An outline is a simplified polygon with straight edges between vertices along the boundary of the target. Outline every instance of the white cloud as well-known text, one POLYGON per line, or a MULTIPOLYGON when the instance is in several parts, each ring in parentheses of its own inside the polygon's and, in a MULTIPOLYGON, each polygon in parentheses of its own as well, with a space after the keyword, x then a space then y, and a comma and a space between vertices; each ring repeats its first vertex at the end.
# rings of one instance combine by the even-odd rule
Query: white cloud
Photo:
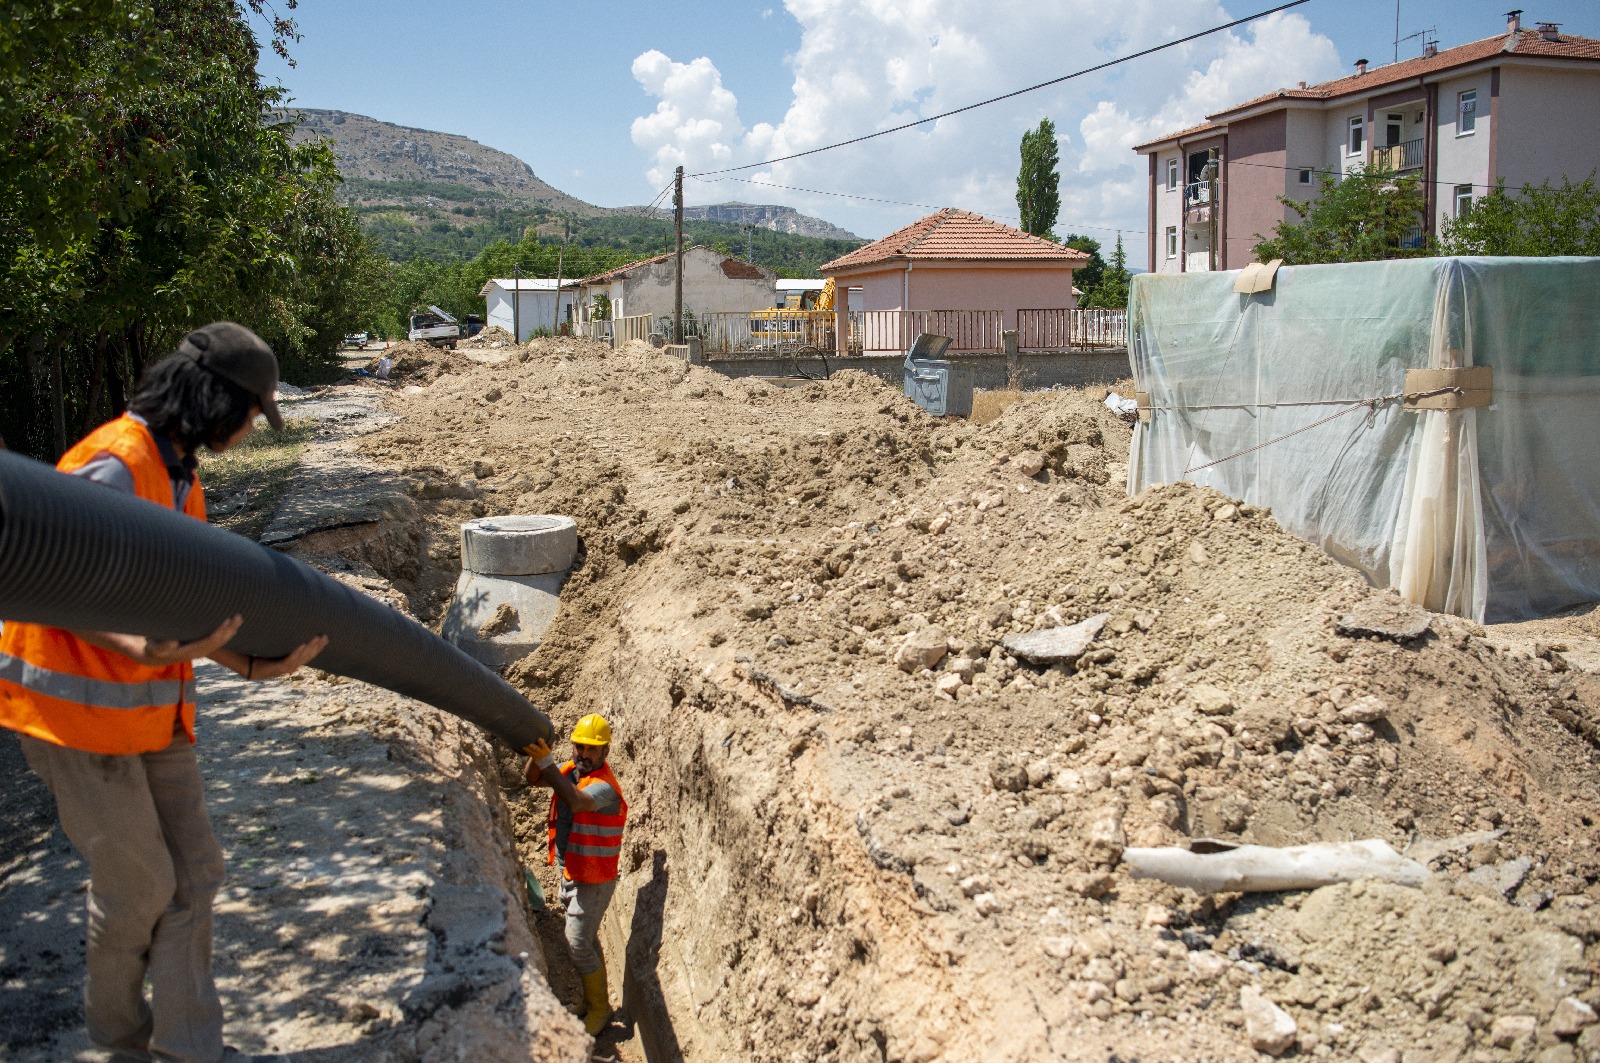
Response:
MULTIPOLYGON (((683 63, 652 50, 634 60, 634 77, 659 102, 654 113, 634 121, 633 140, 650 157, 649 178, 659 188, 680 161, 691 173, 787 155, 953 109, 1231 20, 1217 0, 1064 0, 1043 4, 1027 0, 786 0, 785 9, 801 25, 801 43, 792 57, 792 100, 785 114, 746 127, 710 56, 683 63)), ((1109 244, 1115 228, 1125 229, 1136 262, 1144 223, 1144 170, 1132 144, 1202 121, 1205 114, 1279 86, 1336 76, 1340 67, 1331 41, 1311 31, 1303 16, 1281 13, 1239 30, 1212 36, 1106 71, 866 143, 728 176, 919 204, 962 207, 1014 222, 1014 187, 1020 133, 1052 117, 1061 140, 1062 210, 1057 230, 1086 229, 1109 244)), ((735 199, 787 203, 873 237, 907 223, 928 210, 784 191, 733 181, 688 181, 685 198, 700 203, 735 199)))
POLYGON ((715 166, 728 164, 733 155, 733 142, 743 134, 734 95, 722 86, 720 73, 710 59, 702 56, 689 63, 675 62, 659 51, 651 50, 635 58, 630 71, 646 92, 661 99, 654 113, 634 119, 631 128, 632 141, 649 155, 653 163, 646 174, 653 185, 660 186, 671 179, 676 165, 715 166))

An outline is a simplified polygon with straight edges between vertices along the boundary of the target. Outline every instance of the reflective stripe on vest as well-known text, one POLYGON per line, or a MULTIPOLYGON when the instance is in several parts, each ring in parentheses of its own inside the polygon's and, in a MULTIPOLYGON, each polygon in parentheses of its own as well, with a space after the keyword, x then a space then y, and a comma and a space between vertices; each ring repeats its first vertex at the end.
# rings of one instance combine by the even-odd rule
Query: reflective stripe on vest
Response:
POLYGON ((154 706, 175 706, 183 695, 182 679, 158 679, 141 682, 122 682, 101 680, 75 674, 50 670, 5 653, 0 653, 0 678, 43 696, 98 708, 125 710, 154 706))
MULTIPOLYGON (((55 744, 98 754, 123 755, 164 750, 172 741, 176 723, 193 742, 193 672, 189 662, 157 667, 144 666, 116 652, 100 649, 59 628, 8 621, 0 633, 0 725, 55 744)), ((101 426, 68 451, 56 467, 69 474, 105 451, 124 463, 132 475, 136 494, 148 502, 172 508, 173 494, 168 472, 149 428, 125 416, 101 426)), ((196 479, 181 510, 190 517, 205 520, 204 493, 196 479)))
MULTIPOLYGON (((619 783, 607 764, 576 782, 578 790, 600 783, 608 784, 617 795, 619 811, 614 814, 575 811, 563 852, 557 853, 558 796, 552 795, 547 821, 549 846, 548 863, 555 864, 560 859, 565 877, 575 882, 588 883, 609 882, 617 877, 622 835, 625 825, 627 806, 619 783)), ((570 760, 560 768, 563 774, 570 774, 575 766, 570 760)))

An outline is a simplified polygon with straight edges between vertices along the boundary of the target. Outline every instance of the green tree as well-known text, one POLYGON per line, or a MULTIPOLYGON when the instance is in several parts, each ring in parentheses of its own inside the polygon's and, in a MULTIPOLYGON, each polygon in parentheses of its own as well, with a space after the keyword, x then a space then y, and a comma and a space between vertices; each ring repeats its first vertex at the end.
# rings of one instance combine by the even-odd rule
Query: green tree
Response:
POLYGON ((1126 267, 1126 256, 1121 235, 1119 231, 1110 264, 1105 270, 1099 283, 1092 289, 1088 290, 1085 298, 1079 305, 1083 308, 1126 308, 1128 299, 1130 275, 1126 267))
MULTIPOLYGON (((24 63, 15 61, 10 37, 0 49, 5 121, 0 127, 0 432, 11 446, 45 458, 59 452, 72 436, 120 410, 146 364, 170 350, 184 332, 211 319, 232 318, 257 328, 278 345, 288 367, 304 367, 329 358, 348 326, 357 322, 371 260, 361 265, 364 241, 333 200, 338 174, 325 147, 291 144, 291 127, 273 117, 281 92, 262 86, 256 73, 257 44, 248 19, 261 0, 154 0, 141 4, 116 0, 53 0, 41 7, 67 15, 72 32, 22 19, 28 40, 24 63)), ((271 39, 278 49, 293 25, 274 19, 271 39)), ((5 14, 31 10, 28 3, 10 3, 5 14)))
POLYGON ((1082 291, 1089 292, 1100 284, 1106 264, 1101 255, 1101 242, 1085 235, 1068 233, 1061 241, 1063 246, 1084 252, 1090 256, 1087 266, 1074 271, 1074 284, 1082 291))
POLYGON ((1593 173, 1577 185, 1564 178, 1560 187, 1554 189, 1547 180, 1538 186, 1525 185, 1518 196, 1507 195, 1503 179, 1485 196, 1477 200, 1459 216, 1446 222, 1439 239, 1439 249, 1442 254, 1519 256, 1600 255, 1600 192, 1593 173))
POLYGON ((1053 230, 1060 208, 1058 163, 1059 158, 1054 125, 1050 119, 1044 117, 1037 128, 1023 132, 1020 146, 1021 162, 1017 182, 1016 199, 1021 216, 1021 228, 1032 235, 1055 240, 1053 230))
POLYGON ((1289 265, 1423 257, 1431 253, 1421 237, 1421 222, 1426 204, 1417 175, 1399 176, 1386 167, 1356 167, 1341 179, 1326 173, 1320 176, 1317 196, 1307 204, 1283 195, 1277 198, 1301 219, 1301 223, 1281 222, 1270 239, 1254 234, 1259 242, 1253 252, 1262 263, 1278 257, 1289 265))

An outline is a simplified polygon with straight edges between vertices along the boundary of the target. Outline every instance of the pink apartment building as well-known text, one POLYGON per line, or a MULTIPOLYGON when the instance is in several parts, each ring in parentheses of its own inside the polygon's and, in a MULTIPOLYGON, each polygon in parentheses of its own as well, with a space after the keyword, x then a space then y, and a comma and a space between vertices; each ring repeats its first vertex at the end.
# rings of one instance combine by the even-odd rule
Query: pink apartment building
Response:
POLYGON ((1413 239, 1433 233, 1504 178, 1509 191, 1546 180, 1582 180, 1600 168, 1600 40, 1562 33, 1559 24, 1545 23, 1524 31, 1518 11, 1510 13, 1505 33, 1443 51, 1428 43, 1421 57, 1374 68, 1360 59, 1352 75, 1317 85, 1281 89, 1209 116, 1205 123, 1137 146, 1134 150, 1149 158, 1148 249, 1150 270, 1160 273, 1239 268, 1251 262, 1258 235, 1269 236, 1280 221, 1296 220, 1278 197, 1311 200, 1321 173, 1343 174, 1355 166, 1383 162, 1396 171, 1420 174, 1428 202, 1413 239))

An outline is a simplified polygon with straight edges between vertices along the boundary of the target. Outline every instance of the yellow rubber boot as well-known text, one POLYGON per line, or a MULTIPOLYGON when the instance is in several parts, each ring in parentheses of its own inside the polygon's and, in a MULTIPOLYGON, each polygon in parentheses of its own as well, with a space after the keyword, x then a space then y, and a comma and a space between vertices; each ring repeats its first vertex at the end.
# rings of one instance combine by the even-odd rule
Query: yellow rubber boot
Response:
POLYGON ((585 1029, 591 1035, 596 1035, 608 1025, 613 1014, 609 1001, 608 983, 605 968, 601 967, 594 972, 580 977, 588 1007, 585 1017, 585 1029))

